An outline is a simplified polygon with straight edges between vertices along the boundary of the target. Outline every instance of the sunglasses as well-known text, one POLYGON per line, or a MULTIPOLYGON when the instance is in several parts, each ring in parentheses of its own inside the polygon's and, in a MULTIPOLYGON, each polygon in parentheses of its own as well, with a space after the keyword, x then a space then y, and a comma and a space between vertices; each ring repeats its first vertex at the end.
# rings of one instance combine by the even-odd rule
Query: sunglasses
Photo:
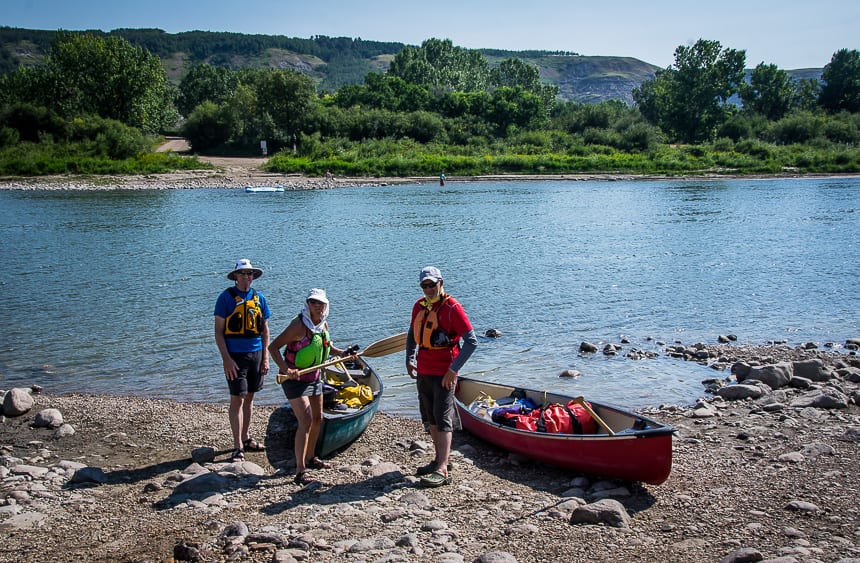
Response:
POLYGON ((241 271, 236 274, 237 275, 244 275, 253 276, 255 272, 251 271, 241 271))
POLYGON ((323 305, 325 304, 321 301, 313 299, 309 299, 306 301, 310 304, 317 305, 323 305))
POLYGON ((429 289, 434 288, 437 284, 439 282, 425 282, 420 284, 421 289, 429 289))

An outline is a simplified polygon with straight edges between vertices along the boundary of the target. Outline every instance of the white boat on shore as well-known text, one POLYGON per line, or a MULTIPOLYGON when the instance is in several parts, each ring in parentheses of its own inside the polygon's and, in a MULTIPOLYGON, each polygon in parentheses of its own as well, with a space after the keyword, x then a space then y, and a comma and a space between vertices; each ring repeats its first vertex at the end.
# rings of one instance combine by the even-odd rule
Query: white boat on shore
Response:
POLYGON ((245 193, 265 193, 280 192, 284 192, 284 186, 245 186, 245 193))

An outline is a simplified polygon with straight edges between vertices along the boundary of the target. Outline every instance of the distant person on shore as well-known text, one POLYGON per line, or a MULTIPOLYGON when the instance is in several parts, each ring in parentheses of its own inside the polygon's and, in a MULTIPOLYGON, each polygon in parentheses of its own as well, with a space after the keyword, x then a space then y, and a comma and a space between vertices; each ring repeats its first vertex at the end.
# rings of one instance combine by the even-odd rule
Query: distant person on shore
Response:
POLYGON ((331 187, 333 182, 333 178, 332 174, 330 170, 326 170, 325 177, 326 187, 331 187))
POLYGON ((445 186, 446 177, 444 173, 444 172, 440 174, 440 186, 445 186))
POLYGON ((249 259, 243 258, 238 261, 232 271, 226 276, 236 284, 223 291, 217 299, 214 312, 214 324, 215 340, 222 359, 224 373, 230 392, 229 419, 235 447, 230 458, 232 462, 243 461, 245 451, 265 451, 265 446, 250 435, 254 395, 262 389, 264 377, 269 369, 269 357, 268 353, 269 333, 268 320, 270 313, 265 297, 251 288, 252 282, 263 274, 263 270, 253 267, 249 259))
POLYGON ((407 334, 406 367, 409 376, 416 380, 421 420, 429 430, 435 448, 435 457, 433 461, 416 469, 423 486, 436 487, 451 483, 449 459, 452 440, 454 413, 454 397, 458 372, 476 349, 477 337, 461 304, 444 291, 443 280, 440 269, 428 265, 419 273, 419 284, 424 296, 413 305, 410 326, 407 334))
POLYGON ((324 289, 314 288, 308 292, 303 309, 271 343, 269 349, 272 358, 279 368, 279 373, 289 377, 281 384, 298 422, 294 446, 296 469, 295 483, 303 486, 317 481, 307 469, 329 469, 332 465, 316 456, 315 449, 322 423, 323 387, 320 369, 299 377, 299 371, 325 362, 330 355, 344 356, 345 351, 332 346, 327 319, 329 312, 329 301, 324 289))

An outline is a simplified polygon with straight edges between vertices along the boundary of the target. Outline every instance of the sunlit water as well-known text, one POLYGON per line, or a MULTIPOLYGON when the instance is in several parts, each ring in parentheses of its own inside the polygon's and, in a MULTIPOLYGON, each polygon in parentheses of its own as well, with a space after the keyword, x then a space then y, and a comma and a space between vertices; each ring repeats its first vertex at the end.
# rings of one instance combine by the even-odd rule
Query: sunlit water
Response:
MULTIPOLYGON (((48 391, 132 394, 211 402, 226 402, 227 390, 213 338, 213 306, 218 293, 230 284, 224 276, 238 257, 248 257, 266 272, 254 285, 270 302, 273 336, 298 312, 309 287, 325 287, 332 301, 331 326, 336 343, 364 345, 407 329, 411 304, 420 296, 416 276, 422 266, 433 263, 442 269, 448 291, 462 302, 479 334, 492 327, 504 333, 500 339, 483 338, 463 374, 586 396, 631 407, 671 402, 687 404, 703 393, 702 379, 719 375, 705 366, 667 358, 638 361, 577 353, 582 340, 598 344, 630 338, 629 348, 662 350, 656 342, 714 342, 719 334, 735 333, 741 342, 838 342, 860 335, 857 300, 860 289, 860 178, 802 180, 450 182, 444 189, 432 184, 259 194, 222 190, 0 192, 0 290, 6 315, 0 327, 0 388, 38 383, 48 391), (568 367, 583 372, 578 379, 557 378, 568 367)), ((382 410, 415 417, 414 388, 400 354, 372 361, 387 384, 382 410)), ((269 405, 283 403, 283 393, 270 376, 258 401, 269 405)))

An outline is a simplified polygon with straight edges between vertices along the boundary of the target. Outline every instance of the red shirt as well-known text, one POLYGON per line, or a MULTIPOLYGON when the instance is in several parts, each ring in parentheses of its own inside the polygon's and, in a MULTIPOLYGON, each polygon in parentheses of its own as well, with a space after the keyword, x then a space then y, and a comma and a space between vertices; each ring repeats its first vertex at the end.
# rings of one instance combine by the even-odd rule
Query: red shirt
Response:
MULTIPOLYGON (((459 341, 462 336, 472 330, 472 326, 462 306, 453 298, 449 296, 442 304, 434 304, 434 308, 438 307, 437 312, 439 328, 446 332, 451 343, 451 347, 436 349, 419 348, 417 355, 417 371, 423 375, 432 375, 443 376, 459 353, 459 341)), ((413 306, 410 326, 414 326, 415 318, 424 311, 423 298, 417 301, 413 306)), ((417 340, 419 335, 414 335, 417 340)))

